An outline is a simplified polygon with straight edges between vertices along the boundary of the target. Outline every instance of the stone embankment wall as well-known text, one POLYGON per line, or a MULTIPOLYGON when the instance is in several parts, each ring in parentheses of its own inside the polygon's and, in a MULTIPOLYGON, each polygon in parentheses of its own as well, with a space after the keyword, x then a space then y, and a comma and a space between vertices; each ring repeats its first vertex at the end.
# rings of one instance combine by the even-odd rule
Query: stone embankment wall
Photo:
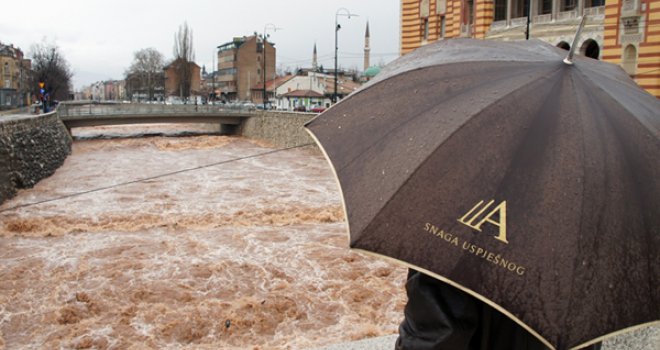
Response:
POLYGON ((62 164, 71 151, 72 140, 63 124, 55 113, 33 116, 28 115, 9 117, 0 117, 0 203, 12 197, 18 189, 29 188, 33 186, 40 180, 53 174, 62 164))
MULTIPOLYGON (((18 189, 29 188, 33 186, 40 180, 53 174, 71 152, 72 140, 64 125, 54 112, 46 115, 34 116, 20 116, 0 118, 0 203, 12 197, 18 189)), ((307 113, 279 112, 268 112, 258 114, 246 120, 242 126, 236 132, 245 137, 263 140, 277 147, 291 147, 307 145, 315 147, 314 141, 304 129, 304 124, 315 117, 315 114, 307 113)))
POLYGON ((300 146, 309 144, 314 145, 315 143, 313 139, 305 130, 303 126, 304 124, 314 118, 317 114, 307 113, 283 112, 266 112, 250 118, 245 121, 237 133, 245 137, 264 140, 276 147, 289 147, 300 146))

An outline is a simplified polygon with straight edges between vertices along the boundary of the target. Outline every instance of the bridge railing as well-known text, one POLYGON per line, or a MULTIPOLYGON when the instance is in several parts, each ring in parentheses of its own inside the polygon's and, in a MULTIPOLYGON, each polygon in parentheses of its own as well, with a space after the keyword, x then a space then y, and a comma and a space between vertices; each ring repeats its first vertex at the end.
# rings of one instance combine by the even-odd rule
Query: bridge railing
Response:
POLYGON ((68 117, 92 115, 151 115, 204 114, 227 114, 238 113, 243 114, 256 112, 254 107, 239 105, 196 105, 192 104, 180 105, 156 104, 140 104, 128 103, 106 104, 69 104, 63 103, 58 106, 58 115, 68 117))

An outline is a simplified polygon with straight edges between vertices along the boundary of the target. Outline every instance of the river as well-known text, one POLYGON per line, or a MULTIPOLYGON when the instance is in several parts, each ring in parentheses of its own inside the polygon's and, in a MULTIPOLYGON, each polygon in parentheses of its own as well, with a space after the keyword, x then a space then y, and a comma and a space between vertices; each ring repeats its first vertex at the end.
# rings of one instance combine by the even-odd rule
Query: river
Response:
MULTIPOLYGON (((269 145, 244 138, 202 134, 182 136, 177 133, 181 126, 76 128, 72 153, 58 172, 0 206, 0 348, 15 349, 305 349, 340 342, 396 333, 405 301, 405 269, 349 250, 338 186, 325 159, 315 149, 301 148, 279 151, 269 145)), ((205 132, 200 126, 186 126, 187 130, 205 132)))
MULTIPOLYGON (((73 151, 58 172, 0 206, 0 349, 305 349, 395 333, 403 316, 405 268, 349 250, 339 190, 329 165, 316 149, 298 148, 280 151, 267 144, 244 138, 213 135, 207 126, 156 125, 150 126, 106 127, 74 129, 73 151), (182 128, 193 134, 180 134, 182 128)), ((606 341, 603 350, 658 349, 660 329, 657 325, 606 341)))

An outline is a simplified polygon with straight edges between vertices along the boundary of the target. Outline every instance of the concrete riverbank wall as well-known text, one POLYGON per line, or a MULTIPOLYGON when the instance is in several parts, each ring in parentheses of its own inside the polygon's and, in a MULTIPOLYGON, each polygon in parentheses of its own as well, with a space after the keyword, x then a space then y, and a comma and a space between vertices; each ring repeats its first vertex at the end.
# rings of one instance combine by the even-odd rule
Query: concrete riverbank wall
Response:
POLYGON ((305 123, 314 118, 317 114, 309 113, 283 112, 270 112, 258 114, 244 121, 237 133, 245 137, 267 141, 276 147, 289 147, 300 146, 310 144, 315 144, 312 138, 305 130, 303 126, 305 123))
POLYGON ((17 190, 32 187, 40 180, 53 174, 62 164, 71 151, 72 141, 64 125, 55 113, 50 113, 36 116, 32 115, 9 116, 0 118, 0 204, 15 194, 17 190))

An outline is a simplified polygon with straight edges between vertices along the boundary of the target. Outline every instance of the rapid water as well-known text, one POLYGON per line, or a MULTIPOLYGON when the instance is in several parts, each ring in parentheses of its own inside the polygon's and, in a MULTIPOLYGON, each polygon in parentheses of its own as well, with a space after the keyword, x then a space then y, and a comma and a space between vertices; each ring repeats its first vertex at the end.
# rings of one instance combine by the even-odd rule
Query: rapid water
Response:
MULTIPOLYGON (((76 130, 73 151, 62 167, 52 176, 0 206, 0 349, 304 349, 357 339, 396 333, 405 301, 405 269, 349 250, 339 192, 333 174, 324 158, 314 149, 295 149, 272 153, 273 147, 244 138, 213 135, 173 136, 182 126, 104 127, 76 130)), ((186 126, 186 130, 195 130, 198 126, 186 126)))

